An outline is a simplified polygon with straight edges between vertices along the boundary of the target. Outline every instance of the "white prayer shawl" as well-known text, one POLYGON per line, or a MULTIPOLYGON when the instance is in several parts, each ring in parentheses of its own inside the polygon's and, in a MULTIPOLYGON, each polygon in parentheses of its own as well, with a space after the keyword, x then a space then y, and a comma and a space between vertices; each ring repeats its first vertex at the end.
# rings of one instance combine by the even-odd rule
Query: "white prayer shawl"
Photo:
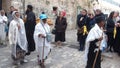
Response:
POLYGON ((39 56, 39 60, 42 60, 43 50, 43 45, 44 47, 44 58, 43 59, 47 58, 45 57, 48 56, 49 53, 51 48, 50 41, 49 43, 45 37, 45 46, 44 43, 44 38, 38 37, 39 34, 41 34, 45 36, 46 36, 46 32, 49 33, 50 33, 50 28, 48 24, 46 23, 47 24, 41 23, 39 23, 35 26, 34 37, 36 48, 36 50, 39 56), (45 28, 45 29, 44 30, 44 28, 45 28))
POLYGON ((18 44, 22 50, 26 51, 27 53, 27 42, 25 29, 23 20, 19 18, 20 19, 15 20, 17 19, 15 19, 10 22, 9 31, 9 42, 11 46, 12 44, 12 56, 13 54, 16 58, 16 44, 18 44), (18 28, 17 24, 21 25, 20 26, 20 30, 18 30, 18 28))
MULTIPOLYGON (((88 35, 86 40, 85 53, 85 59, 87 62, 87 56, 89 48, 90 42, 95 40, 96 39, 100 38, 101 37, 102 37, 103 32, 97 24, 95 24, 95 25, 90 31, 88 35)), ((100 41, 96 43, 97 46, 101 45, 99 44, 100 42, 100 41)))
POLYGON ((0 15, 0 39, 3 41, 5 41, 6 35, 5 29, 5 25, 6 25, 8 20, 6 16, 5 15, 3 16, 0 15))

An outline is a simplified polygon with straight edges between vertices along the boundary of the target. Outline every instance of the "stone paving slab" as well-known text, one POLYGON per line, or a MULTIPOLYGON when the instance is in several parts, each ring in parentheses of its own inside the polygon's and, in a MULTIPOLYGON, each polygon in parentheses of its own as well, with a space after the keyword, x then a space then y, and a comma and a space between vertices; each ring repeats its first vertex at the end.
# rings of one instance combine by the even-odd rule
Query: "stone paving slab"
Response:
MULTIPOLYGON (((46 67, 47 68, 85 68, 84 53, 85 52, 82 52, 78 51, 79 45, 76 41, 76 31, 68 31, 67 34, 67 43, 63 44, 65 45, 61 47, 63 48, 54 47, 53 46, 52 51, 45 63, 46 67), (74 33, 71 33, 72 32, 74 33)), ((10 55, 11 51, 11 50, 10 46, 6 46, 8 47, 0 48, 0 68, 14 68, 16 67, 12 65, 12 60, 10 55)), ((107 54, 112 55, 113 59, 112 59, 105 57, 103 59, 102 64, 102 68, 120 68, 120 57, 116 56, 118 55, 114 53, 105 53, 107 56, 107 54)), ((33 52, 31 55, 26 57, 27 60, 28 58, 29 62, 22 65, 17 68, 40 68, 37 64, 37 59, 36 54, 37 56, 36 52, 33 52)), ((51 45, 54 46, 54 44, 51 45)))

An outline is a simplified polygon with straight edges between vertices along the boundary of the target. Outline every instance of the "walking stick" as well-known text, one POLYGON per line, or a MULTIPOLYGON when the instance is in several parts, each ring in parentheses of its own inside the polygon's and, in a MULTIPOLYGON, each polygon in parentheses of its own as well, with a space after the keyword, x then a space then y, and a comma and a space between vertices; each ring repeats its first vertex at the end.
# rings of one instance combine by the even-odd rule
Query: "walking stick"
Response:
MULTIPOLYGON (((42 57, 42 67, 44 64, 44 51, 45 43, 45 39, 44 37, 43 46, 42 57)), ((44 67, 43 66, 43 68, 44 68, 44 67)))
MULTIPOLYGON (((100 41, 98 50, 95 57, 94 62, 92 68, 94 68, 96 63, 97 58, 100 50, 101 42, 102 41, 100 41)), ((103 37, 103 34, 102 35, 103 37)))

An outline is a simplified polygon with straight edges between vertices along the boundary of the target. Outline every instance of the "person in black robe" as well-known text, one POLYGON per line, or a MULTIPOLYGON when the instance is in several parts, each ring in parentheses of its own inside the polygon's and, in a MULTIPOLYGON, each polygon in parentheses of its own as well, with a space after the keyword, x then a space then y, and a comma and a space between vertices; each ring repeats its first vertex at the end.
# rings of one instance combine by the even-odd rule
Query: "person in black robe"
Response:
POLYGON ((115 12, 113 12, 115 11, 111 12, 108 19, 107 20, 107 27, 106 25, 107 29, 106 27, 107 31, 108 40, 107 44, 108 44, 107 50, 111 52, 113 51, 112 48, 113 50, 114 42, 114 32, 115 22, 114 18, 115 20, 115 12))
POLYGON ((115 46, 113 46, 115 52, 117 52, 120 57, 120 20, 119 20, 116 25, 116 32, 117 30, 115 40, 115 46))
POLYGON ((84 49, 85 44, 85 40, 87 35, 86 33, 84 34, 83 35, 84 31, 84 27, 85 25, 87 30, 88 20, 87 11, 88 10, 84 9, 80 12, 82 12, 81 15, 78 16, 77 24, 78 26, 78 32, 77 32, 79 44, 80 44, 80 47, 79 51, 83 51, 84 49))
POLYGON ((86 41, 86 45, 85 52, 87 53, 85 53, 87 57, 87 63, 86 68, 93 68, 93 64, 94 66, 94 68, 101 68, 101 52, 100 45, 101 47, 101 42, 103 39, 103 32, 101 28, 103 28, 105 23, 105 21, 103 17, 98 17, 94 20, 96 20, 96 24, 95 25, 90 31, 87 37, 86 41), (97 57, 96 61, 94 65, 95 57, 96 59, 97 57), (98 56, 96 57, 96 55, 98 52, 98 56))
POLYGON ((65 42, 66 41, 65 38, 65 33, 67 26, 67 20, 64 16, 63 12, 60 12, 60 15, 56 18, 55 27, 56 31, 55 36, 56 47, 58 44, 60 47, 61 43, 61 42, 65 42))
POLYGON ((26 35, 28 43, 28 51, 27 55, 30 55, 31 52, 35 50, 35 44, 33 36, 35 28, 36 22, 36 18, 34 12, 33 14, 33 9, 32 5, 28 5, 27 8, 26 14, 27 16, 25 24, 26 35))

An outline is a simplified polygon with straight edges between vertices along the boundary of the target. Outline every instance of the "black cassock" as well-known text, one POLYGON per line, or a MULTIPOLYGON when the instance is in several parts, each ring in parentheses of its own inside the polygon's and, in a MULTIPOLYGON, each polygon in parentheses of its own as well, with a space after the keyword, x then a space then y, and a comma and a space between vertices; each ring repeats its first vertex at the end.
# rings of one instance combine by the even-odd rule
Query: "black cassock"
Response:
POLYGON ((33 36, 35 28, 36 22, 35 14, 31 11, 32 12, 28 12, 27 15, 25 26, 26 34, 27 39, 28 43, 28 54, 33 51, 35 50, 35 44, 33 36))
POLYGON ((114 48, 114 51, 120 54, 120 27, 117 27, 117 32, 115 40, 115 44, 113 48, 114 48))
MULTIPOLYGON (((94 51, 97 47, 98 49, 98 46, 96 46, 96 42, 98 42, 98 39, 95 40, 90 42, 90 46, 88 52, 89 50, 88 55, 88 59, 86 68, 92 68, 96 55, 97 51, 96 52, 94 51)), ((97 58, 96 63, 94 68, 101 68, 101 52, 100 50, 97 58)))

